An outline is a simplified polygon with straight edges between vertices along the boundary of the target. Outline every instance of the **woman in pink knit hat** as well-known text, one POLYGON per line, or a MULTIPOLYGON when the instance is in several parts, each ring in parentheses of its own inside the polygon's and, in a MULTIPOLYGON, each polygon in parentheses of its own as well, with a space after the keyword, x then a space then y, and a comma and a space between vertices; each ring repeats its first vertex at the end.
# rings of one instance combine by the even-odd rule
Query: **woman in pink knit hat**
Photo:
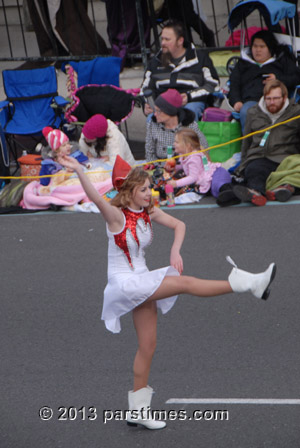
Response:
POLYGON ((87 121, 83 127, 79 143, 80 148, 83 153, 89 157, 100 158, 98 157, 105 158, 103 159, 113 166, 117 155, 121 156, 124 160, 130 164, 131 166, 135 164, 135 161, 128 144, 123 134, 119 130, 117 126, 110 120, 105 118, 105 116, 101 114, 96 114, 87 121))

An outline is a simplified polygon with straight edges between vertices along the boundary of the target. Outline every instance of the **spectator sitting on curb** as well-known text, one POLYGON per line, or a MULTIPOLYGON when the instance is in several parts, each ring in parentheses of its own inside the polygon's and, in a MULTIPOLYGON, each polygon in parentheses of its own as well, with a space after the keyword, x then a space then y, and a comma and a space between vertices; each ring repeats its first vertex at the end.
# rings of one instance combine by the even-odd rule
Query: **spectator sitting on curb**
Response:
MULTIPOLYGON (((243 141, 241 155, 241 163, 235 172, 239 175, 242 174, 244 178, 244 185, 239 185, 233 186, 229 184, 227 189, 220 193, 217 203, 221 206, 231 205, 230 202, 233 198, 238 198, 242 201, 251 203, 258 206, 262 206, 266 204, 267 199, 266 190, 266 181, 270 173, 274 172, 282 161, 287 157, 294 154, 299 154, 300 150, 300 131, 299 120, 293 120, 286 123, 282 123, 288 120, 300 115, 300 105, 294 103, 294 100, 289 100, 286 86, 280 80, 274 80, 267 83, 264 88, 264 95, 256 106, 251 107, 248 111, 245 130, 246 135, 258 131, 262 130, 272 125, 281 123, 283 124, 265 132, 255 134, 243 141)), ((290 186, 286 185, 281 187, 290 190, 290 186)))
POLYGON ((228 184, 231 180, 231 176, 228 171, 221 166, 221 163, 214 163, 209 161, 205 152, 198 152, 203 148, 201 147, 197 133, 193 130, 188 128, 182 128, 176 133, 174 143, 175 153, 182 155, 179 159, 179 164, 176 165, 176 171, 183 169, 185 176, 177 180, 173 179, 168 181, 168 184, 172 185, 173 188, 179 188, 188 186, 194 188, 197 193, 204 194, 209 192, 216 198, 219 196, 220 189, 224 184, 228 184), (183 156, 188 153, 190 155, 183 156))
POLYGON ((124 160, 132 166, 135 164, 135 160, 132 154, 129 146, 124 136, 113 122, 101 114, 96 114, 87 120, 83 127, 79 142, 79 145, 82 152, 89 157, 94 157, 96 158, 101 157, 111 165, 113 166, 117 155, 121 156, 123 160, 124 160))

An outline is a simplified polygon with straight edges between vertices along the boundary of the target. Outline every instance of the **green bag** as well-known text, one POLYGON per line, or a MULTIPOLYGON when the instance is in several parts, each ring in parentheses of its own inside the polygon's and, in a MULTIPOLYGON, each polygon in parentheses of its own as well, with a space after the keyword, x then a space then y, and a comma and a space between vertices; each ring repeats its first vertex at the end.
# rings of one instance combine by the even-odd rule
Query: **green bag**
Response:
MULTIPOLYGON (((200 121, 198 124, 200 130, 205 136, 208 142, 210 148, 212 146, 230 141, 242 136, 241 131, 241 127, 239 122, 219 122, 200 121)), ((241 151, 241 141, 238 141, 229 145, 225 145, 218 148, 213 149, 209 151, 209 154, 212 162, 223 162, 227 160, 232 157, 234 153, 241 151)))

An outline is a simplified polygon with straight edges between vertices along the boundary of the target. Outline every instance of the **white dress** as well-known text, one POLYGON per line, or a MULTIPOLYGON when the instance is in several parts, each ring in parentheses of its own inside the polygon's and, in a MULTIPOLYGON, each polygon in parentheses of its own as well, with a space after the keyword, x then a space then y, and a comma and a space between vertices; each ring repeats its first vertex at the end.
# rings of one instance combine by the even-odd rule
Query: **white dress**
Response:
MULTIPOLYGON (((141 211, 137 211, 127 208, 122 210, 124 217, 124 226, 120 233, 112 233, 107 229, 107 233, 109 241, 108 250, 108 282, 104 291, 104 299, 101 319, 105 321, 106 328, 114 333, 120 332, 121 328, 120 321, 120 317, 141 304, 157 290, 166 275, 174 276, 179 275, 178 271, 174 268, 170 266, 151 271, 147 268, 144 255, 144 248, 150 244, 153 238, 151 221, 148 213, 142 209, 141 211)), ((175 303, 177 296, 174 296, 157 301, 157 307, 160 308, 163 314, 169 311, 175 303)))

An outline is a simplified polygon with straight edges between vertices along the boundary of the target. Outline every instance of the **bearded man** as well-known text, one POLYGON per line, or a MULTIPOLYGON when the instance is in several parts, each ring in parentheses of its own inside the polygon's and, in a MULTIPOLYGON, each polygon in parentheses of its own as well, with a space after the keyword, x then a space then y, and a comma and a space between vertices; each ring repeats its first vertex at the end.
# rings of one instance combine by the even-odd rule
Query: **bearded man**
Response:
MULTIPOLYGON (((203 113, 209 95, 219 89, 219 79, 214 66, 207 52, 203 50, 196 50, 194 45, 185 42, 185 35, 183 26, 180 22, 174 21, 170 21, 164 25, 161 36, 161 49, 156 56, 151 59, 145 74, 141 90, 151 89, 154 101, 161 94, 170 89, 175 89, 181 94, 184 107, 193 111, 195 115, 195 120, 198 121, 203 113)), ((147 103, 143 112, 147 115, 154 112, 147 103)))

